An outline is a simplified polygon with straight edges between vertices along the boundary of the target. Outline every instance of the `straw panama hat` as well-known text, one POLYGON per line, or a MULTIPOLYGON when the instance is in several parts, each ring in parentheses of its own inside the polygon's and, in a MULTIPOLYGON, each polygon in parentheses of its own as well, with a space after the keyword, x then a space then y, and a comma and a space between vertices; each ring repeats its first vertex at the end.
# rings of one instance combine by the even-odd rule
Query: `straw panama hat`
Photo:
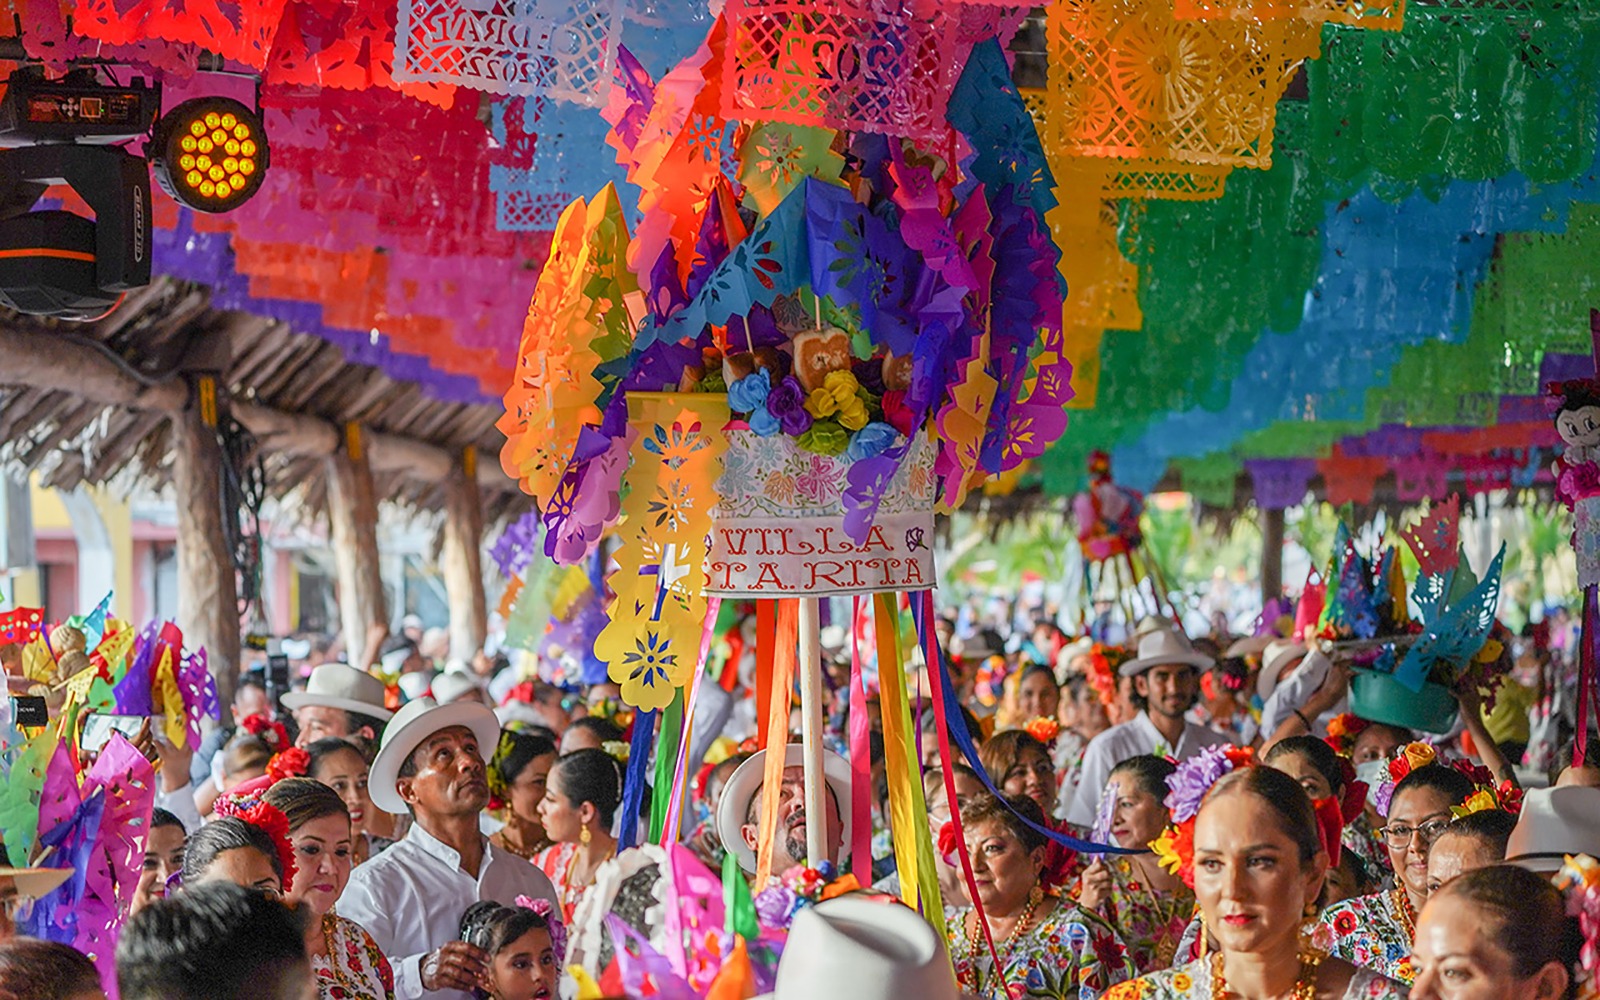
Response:
POLYGON ((1279 671, 1293 659, 1306 657, 1308 653, 1308 646, 1288 640, 1275 640, 1267 646, 1262 655, 1262 665, 1257 677, 1257 692, 1263 702, 1268 699, 1279 684, 1279 671))
POLYGON ((381 747, 370 768, 368 793, 378 807, 392 814, 405 816, 409 809, 397 790, 398 772, 417 746, 439 730, 457 726, 469 728, 478 741, 480 753, 486 764, 493 755, 500 736, 499 722, 493 712, 481 702, 459 702, 440 706, 431 698, 423 697, 408 703, 394 715, 383 735, 381 747))
POLYGON ((285 707, 296 710, 306 707, 327 707, 365 715, 387 721, 393 713, 385 708, 385 688, 383 682, 366 672, 342 663, 326 663, 315 668, 311 673, 305 690, 286 693, 280 698, 285 707))
POLYGON ((1279 639, 1274 635, 1249 636, 1236 640, 1224 651, 1223 656, 1228 659, 1262 655, 1267 648, 1279 639))
POLYGON ((776 974, 774 991, 756 1000, 812 1000, 819 997, 846 997, 850 1000, 957 1000, 958 993, 945 952, 944 937, 912 909, 884 896, 844 895, 801 910, 796 914, 776 974))
MULTIPOLYGON (((725 848, 736 856, 745 872, 754 872, 756 868, 756 852, 746 845, 741 834, 750 802, 761 789, 767 752, 763 750, 755 753, 735 770, 724 787, 717 814, 717 829, 725 848)), ((842 823, 841 861, 850 854, 852 828, 851 789, 852 776, 849 763, 833 751, 823 750, 824 775, 837 803, 842 823)), ((785 767, 801 767, 804 761, 804 747, 800 744, 787 744, 785 756, 785 767)))
POLYGON ((59 868, 41 867, 21 868, 0 866, 0 878, 13 878, 19 896, 35 899, 41 898, 66 882, 74 872, 73 867, 59 868))
POLYGON ((1186 665, 1201 670, 1207 669, 1214 665, 1214 660, 1195 651, 1186 639, 1179 633, 1165 629, 1157 629, 1141 637, 1138 646, 1138 657, 1122 665, 1119 672, 1122 677, 1135 677, 1156 666, 1165 665, 1186 665))
POLYGON ((1530 789, 1525 793, 1520 816, 1507 845, 1506 862, 1538 872, 1552 872, 1560 870, 1567 854, 1600 854, 1600 789, 1577 786, 1566 786, 1543 789, 1530 789))

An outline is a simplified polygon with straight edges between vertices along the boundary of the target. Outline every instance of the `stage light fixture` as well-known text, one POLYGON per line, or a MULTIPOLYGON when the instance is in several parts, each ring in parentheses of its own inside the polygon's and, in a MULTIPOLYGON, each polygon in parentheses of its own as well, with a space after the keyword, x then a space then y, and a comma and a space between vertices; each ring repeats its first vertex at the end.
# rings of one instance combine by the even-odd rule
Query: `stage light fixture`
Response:
POLYGON ((209 213, 227 212, 239 206, 259 190, 269 164, 269 147, 261 116, 239 101, 221 97, 203 97, 185 101, 161 117, 156 124, 147 151, 154 176, 163 189, 182 205, 209 213))

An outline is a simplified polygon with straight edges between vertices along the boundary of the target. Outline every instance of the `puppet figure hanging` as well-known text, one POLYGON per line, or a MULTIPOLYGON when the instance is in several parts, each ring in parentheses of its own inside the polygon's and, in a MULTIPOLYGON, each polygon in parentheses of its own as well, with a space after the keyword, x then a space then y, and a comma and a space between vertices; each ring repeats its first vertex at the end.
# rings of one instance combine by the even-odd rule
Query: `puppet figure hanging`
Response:
POLYGON ((1600 640, 1600 310, 1590 310, 1590 322, 1596 377, 1549 383, 1545 391, 1564 449, 1553 464, 1557 497, 1574 515, 1573 545, 1576 553, 1578 581, 1583 592, 1582 633, 1580 644, 1577 734, 1574 747, 1574 765, 1583 765, 1587 750, 1588 713, 1592 709, 1600 715, 1600 682, 1596 670, 1596 642, 1600 640))
POLYGON ((1145 502, 1141 493, 1116 484, 1112 478, 1110 455, 1097 449, 1089 454, 1089 487, 1074 498, 1073 507, 1077 525, 1077 536, 1085 562, 1089 593, 1097 599, 1109 599, 1120 603, 1129 624, 1147 615, 1177 617, 1161 572, 1144 546, 1140 521, 1145 502))
POLYGON ((1096 450, 1089 455, 1089 489, 1074 499, 1074 510, 1078 523, 1078 538, 1085 558, 1094 563, 1125 555, 1139 548, 1143 541, 1139 520, 1143 509, 1143 498, 1140 493, 1117 485, 1111 478, 1109 454, 1096 450))

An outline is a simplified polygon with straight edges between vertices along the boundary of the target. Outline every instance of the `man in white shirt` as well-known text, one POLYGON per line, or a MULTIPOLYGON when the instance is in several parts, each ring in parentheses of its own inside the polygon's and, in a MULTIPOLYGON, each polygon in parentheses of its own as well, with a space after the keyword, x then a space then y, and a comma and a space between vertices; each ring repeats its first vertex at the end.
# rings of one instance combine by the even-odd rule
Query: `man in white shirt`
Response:
POLYGON ((1143 754, 1169 755, 1180 761, 1206 747, 1226 743, 1226 737, 1184 718, 1199 696, 1199 672, 1212 666, 1215 661, 1195 651, 1181 634, 1167 629, 1158 629, 1140 638, 1137 658, 1121 666, 1120 676, 1134 678, 1136 701, 1142 710, 1130 721, 1114 726, 1095 737, 1084 751, 1081 779, 1066 821, 1087 828, 1093 827, 1110 773, 1123 760, 1143 754))
POLYGON ((490 899, 511 906, 518 896, 547 899, 559 910, 560 904, 549 878, 522 858, 493 848, 479 830, 479 814, 488 801, 485 758, 499 742, 499 725, 492 711, 482 703, 462 702, 440 706, 427 697, 408 703, 387 725, 381 749, 371 768, 368 787, 376 806, 394 814, 409 811, 415 821, 404 839, 356 869, 338 903, 339 914, 365 927, 392 964, 398 1000, 432 997, 469 1000, 488 959, 481 950, 458 939, 461 916, 472 903, 490 899))

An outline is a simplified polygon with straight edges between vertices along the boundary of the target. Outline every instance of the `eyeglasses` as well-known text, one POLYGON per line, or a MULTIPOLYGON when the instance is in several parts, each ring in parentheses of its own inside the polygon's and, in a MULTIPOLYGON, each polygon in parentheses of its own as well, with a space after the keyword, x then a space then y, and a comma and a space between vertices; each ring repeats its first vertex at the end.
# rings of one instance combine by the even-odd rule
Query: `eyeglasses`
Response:
POLYGON ((1450 819, 1447 815, 1426 820, 1415 827, 1403 825, 1391 824, 1383 828, 1383 833, 1389 846, 1396 849, 1406 847, 1415 835, 1419 835, 1424 846, 1430 845, 1442 834, 1449 824, 1450 819))

